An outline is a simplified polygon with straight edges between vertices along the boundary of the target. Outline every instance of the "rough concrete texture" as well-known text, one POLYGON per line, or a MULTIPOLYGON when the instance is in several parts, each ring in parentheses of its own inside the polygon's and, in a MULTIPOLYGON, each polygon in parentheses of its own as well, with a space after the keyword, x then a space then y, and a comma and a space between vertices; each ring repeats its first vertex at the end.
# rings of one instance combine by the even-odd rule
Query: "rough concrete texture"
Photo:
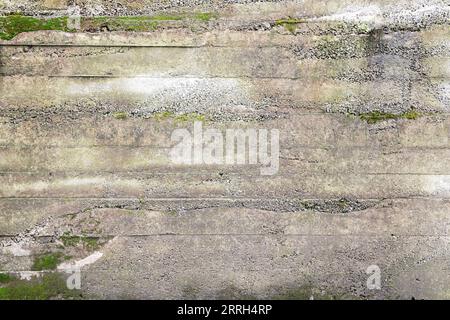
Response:
POLYGON ((407 299, 450 299, 450 53, 449 1, 434 0, 237 1, 63 0, 0 0, 1 15, 19 12, 36 17, 66 16, 68 6, 78 5, 85 16, 165 16, 152 31, 120 30, 120 26, 101 25, 72 32, 48 30, 20 33, 10 40, 0 40, 0 274, 16 278, 0 281, 0 298, 10 298, 10 286, 44 280, 48 274, 60 273, 77 262, 81 269, 81 289, 76 294, 52 290, 38 298, 121 298, 154 299, 192 298, 407 299), (260 176, 258 166, 200 166, 176 165, 170 162, 171 132, 176 128, 192 128, 193 121, 202 119, 204 128, 276 128, 280 130, 280 170, 275 176, 260 176), (381 271, 381 289, 370 290, 366 284, 368 266, 377 264, 381 271), (191 13, 208 13, 207 18, 192 18, 191 13))

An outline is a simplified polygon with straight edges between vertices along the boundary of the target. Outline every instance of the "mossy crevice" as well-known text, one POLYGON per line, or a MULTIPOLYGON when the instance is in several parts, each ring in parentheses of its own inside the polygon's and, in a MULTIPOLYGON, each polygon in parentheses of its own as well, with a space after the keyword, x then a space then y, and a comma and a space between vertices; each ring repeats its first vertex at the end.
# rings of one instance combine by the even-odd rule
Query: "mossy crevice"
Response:
POLYGON ((96 250, 100 248, 100 246, 99 239, 96 237, 82 236, 73 235, 68 232, 65 232, 60 238, 61 241, 65 247, 72 247, 76 246, 81 245, 87 249, 90 250, 96 250))
POLYGON ((401 119, 414 120, 418 119, 421 115, 420 113, 414 110, 410 110, 399 114, 389 113, 378 111, 374 111, 367 113, 359 114, 360 119, 365 121, 369 124, 373 124, 384 121, 389 120, 396 120, 401 119))
POLYGON ((279 19, 275 21, 275 25, 278 26, 282 26, 288 31, 294 34, 297 28, 298 24, 307 22, 305 21, 307 20, 295 18, 282 18, 284 19, 279 19))

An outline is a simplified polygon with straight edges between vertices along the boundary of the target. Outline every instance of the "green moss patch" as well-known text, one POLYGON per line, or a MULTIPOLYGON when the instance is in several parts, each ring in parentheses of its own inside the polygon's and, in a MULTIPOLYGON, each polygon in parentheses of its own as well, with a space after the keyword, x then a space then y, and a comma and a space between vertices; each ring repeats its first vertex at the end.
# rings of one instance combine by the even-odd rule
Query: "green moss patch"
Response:
POLYGON ((81 245, 90 250, 96 250, 100 247, 99 240, 99 239, 95 237, 81 236, 71 235, 71 234, 67 232, 65 233, 60 238, 60 239, 65 247, 67 247, 81 245))
POLYGON ((127 118, 128 118, 128 114, 125 112, 116 112, 112 114, 114 118, 119 120, 123 120, 127 118))
POLYGON ((33 272, 34 271, 51 270, 55 270, 59 263, 64 259, 61 258, 63 258, 61 253, 49 253, 41 255, 35 257, 32 267, 33 272))
POLYGON ((217 14, 213 13, 205 12, 200 12, 202 13, 197 13, 194 15, 195 19, 206 22, 211 20, 217 18, 217 14))
POLYGON ((206 22, 216 17, 216 13, 202 12, 198 13, 146 16, 112 16, 90 17, 80 17, 80 30, 76 30, 68 27, 68 16, 48 18, 25 16, 17 14, 5 16, 0 16, 0 38, 4 40, 10 40, 22 32, 30 32, 44 30, 55 30, 67 32, 73 32, 78 31, 83 32, 112 31, 132 31, 141 32, 154 31, 159 27, 159 23, 166 21, 194 20, 198 20, 202 22, 206 22))
POLYGON ((187 122, 198 121, 202 121, 202 122, 206 120, 205 116, 197 113, 188 113, 186 114, 181 114, 177 115, 174 117, 175 121, 180 122, 187 122))
POLYGON ((151 17, 151 20, 162 21, 172 21, 183 20, 184 18, 184 16, 182 15, 156 15, 151 17))
POLYGON ((23 32, 27 32, 43 30, 56 30, 69 32, 74 30, 67 28, 67 17, 63 17, 49 18, 45 19, 26 16, 17 15, 1 16, 0 19, 0 38, 4 40, 9 40, 13 38, 17 35, 23 32))
POLYGON ((297 24, 304 23, 307 21, 303 19, 291 18, 286 18, 284 19, 279 19, 275 21, 275 24, 278 25, 283 25, 283 26, 287 24, 297 24))
POLYGON ((10 282, 14 280, 15 278, 15 277, 7 273, 0 273, 0 284, 2 284, 10 282))
POLYGON ((375 111, 367 113, 361 114, 359 115, 360 119, 365 121, 370 124, 375 124, 375 123, 387 120, 406 119, 411 120, 415 120, 417 119, 422 115, 416 111, 412 110, 400 114, 384 113, 386 112, 375 111))
POLYGON ((38 278, 34 277, 30 280, 23 280, 15 279, 4 286, 0 287, 0 300, 37 300, 60 299, 75 299, 80 298, 80 292, 77 290, 69 290, 66 285, 66 281, 62 275, 55 273, 50 273, 38 278))
POLYGON ((282 19, 279 19, 275 21, 275 25, 278 26, 282 26, 288 31, 292 33, 293 33, 296 31, 297 25, 301 23, 305 23, 306 21, 302 19, 292 18, 286 18, 282 19))
POLYGON ((174 113, 168 111, 164 111, 164 112, 155 113, 151 116, 155 119, 158 120, 164 120, 169 119, 173 117, 174 117, 174 113))

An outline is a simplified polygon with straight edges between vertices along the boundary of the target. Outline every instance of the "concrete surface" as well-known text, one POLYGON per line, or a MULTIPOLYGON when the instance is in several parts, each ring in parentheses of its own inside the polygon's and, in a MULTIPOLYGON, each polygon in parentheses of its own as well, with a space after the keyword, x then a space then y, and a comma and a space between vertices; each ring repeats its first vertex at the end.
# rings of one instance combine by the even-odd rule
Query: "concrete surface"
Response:
MULTIPOLYGON (((81 268, 81 291, 75 298, 142 299, 292 298, 305 299, 450 299, 450 92, 450 34, 448 1, 335 0, 275 1, 130 1, 0 0, 1 15, 19 11, 36 17, 66 15, 67 6, 78 3, 83 15, 108 16, 176 14, 190 12, 215 13, 209 21, 186 19, 161 22, 157 29, 148 32, 95 30, 70 33, 49 30, 22 33, 10 40, 0 40, 0 272, 23 278, 29 270, 38 279, 53 269, 33 270, 37 259, 44 254, 58 256, 58 263, 74 263, 98 253, 81 268), (176 165, 170 162, 171 132, 176 128, 189 128, 201 116, 205 128, 276 128, 280 130, 280 171, 274 176, 260 176, 258 166, 200 166, 176 165), (381 269, 381 289, 368 289, 366 269, 373 264, 381 269), (363 118, 375 110, 395 117, 373 123, 363 118), (302 19, 293 27, 279 21, 290 18, 302 19), (401 116, 412 110, 419 116, 411 120, 401 116)), ((60 294, 51 298, 74 298, 60 294)), ((15 284, 0 284, 0 289, 15 284)))

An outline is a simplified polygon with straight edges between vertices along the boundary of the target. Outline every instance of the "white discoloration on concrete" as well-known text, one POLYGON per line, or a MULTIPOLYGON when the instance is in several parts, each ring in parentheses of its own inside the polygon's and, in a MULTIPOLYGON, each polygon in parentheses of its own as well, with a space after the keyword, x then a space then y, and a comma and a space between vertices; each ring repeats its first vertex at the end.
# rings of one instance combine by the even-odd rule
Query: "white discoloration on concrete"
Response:
POLYGON ((28 256, 30 255, 30 250, 24 249, 19 243, 15 243, 13 242, 3 248, 3 250, 6 254, 7 253, 14 255, 15 257, 28 256))
POLYGON ((446 107, 446 111, 449 112, 450 110, 450 82, 442 82, 438 87, 440 98, 444 103, 442 104, 446 107))
POLYGON ((397 19, 406 19, 412 17, 418 17, 423 18, 428 16, 428 17, 432 16, 438 12, 443 10, 445 9, 441 6, 435 5, 430 5, 426 6, 418 7, 416 6, 410 9, 406 8, 395 12, 397 19))
POLYGON ((57 269, 62 271, 80 269, 85 266, 88 265, 95 263, 98 260, 103 256, 102 252, 97 251, 82 260, 79 260, 72 263, 66 262, 63 263, 58 266, 57 269))
POLYGON ((124 94, 135 94, 147 96, 151 96, 169 91, 176 95, 183 95, 197 93, 208 92, 218 94, 223 90, 234 90, 236 95, 240 93, 238 80, 234 79, 209 79, 194 77, 173 78, 161 77, 157 75, 137 75, 136 77, 128 78, 112 79, 92 84, 82 85, 74 83, 69 85, 67 89, 67 94, 77 96, 81 95, 120 92, 124 94))
POLYGON ((424 187, 425 191, 429 193, 434 196, 437 196, 446 197, 450 196, 450 176, 430 176, 425 179, 424 187))
POLYGON ((30 280, 34 277, 39 277, 43 274, 41 272, 35 271, 20 271, 19 273, 18 271, 19 277, 22 280, 30 280))
MULTIPOLYGON (((50 188, 66 187, 89 186, 94 186, 92 185, 100 186, 108 182, 108 180, 104 178, 91 177, 93 178, 77 178, 61 179, 50 182, 42 181, 35 182, 29 183, 20 183, 14 184, 10 186, 11 194, 13 194, 16 192, 24 192, 28 191, 39 192, 47 190, 50 188)), ((120 180, 120 184, 129 185, 133 185, 134 181, 122 180, 117 179, 118 183, 120 180)))
POLYGON ((371 6, 361 7, 356 6, 348 7, 335 13, 331 15, 321 17, 316 20, 323 21, 342 21, 353 22, 357 21, 362 22, 367 22, 382 21, 382 12, 381 8, 377 5, 369 5, 371 6))
POLYGON ((430 17, 448 15, 449 9, 437 4, 430 4, 428 5, 416 3, 411 3, 409 8, 404 8, 396 6, 381 6, 376 4, 372 4, 367 6, 363 6, 353 5, 339 10, 335 13, 317 18, 318 21, 341 21, 357 23, 368 23, 377 27, 398 23, 403 23, 408 22, 425 20, 430 17))

